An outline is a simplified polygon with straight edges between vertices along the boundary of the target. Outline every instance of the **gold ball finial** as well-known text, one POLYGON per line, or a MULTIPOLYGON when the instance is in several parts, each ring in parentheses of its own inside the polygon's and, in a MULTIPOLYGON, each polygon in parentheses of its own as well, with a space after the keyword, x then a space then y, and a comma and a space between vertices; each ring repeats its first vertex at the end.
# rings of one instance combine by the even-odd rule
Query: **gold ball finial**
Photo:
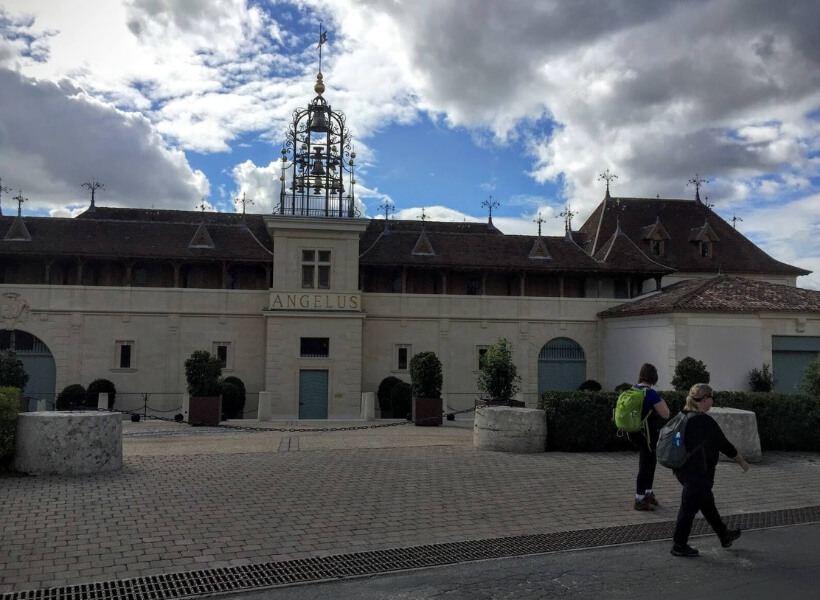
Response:
POLYGON ((317 75, 317 80, 314 86, 314 90, 318 95, 322 95, 325 90, 325 87, 322 81, 324 77, 320 71, 317 75))

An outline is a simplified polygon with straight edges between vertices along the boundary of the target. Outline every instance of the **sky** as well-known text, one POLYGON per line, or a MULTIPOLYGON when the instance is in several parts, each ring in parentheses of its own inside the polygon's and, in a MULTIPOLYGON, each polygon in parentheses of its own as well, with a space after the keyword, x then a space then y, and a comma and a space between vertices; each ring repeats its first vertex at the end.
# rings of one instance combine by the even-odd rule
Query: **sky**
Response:
POLYGON ((813 0, 381 0, 0 0, 0 205, 5 215, 16 213, 20 195, 23 215, 71 217, 88 208, 91 195, 82 183, 102 182, 94 197, 97 205, 194 210, 204 199, 209 210, 241 211, 236 199, 245 195, 247 212, 268 213, 276 206, 280 150, 293 113, 314 98, 320 26, 328 33, 321 55, 327 102, 346 115, 357 153, 356 198, 362 216, 377 217, 386 202, 395 208, 391 218, 452 220, 485 221, 489 202, 497 203, 492 220, 504 233, 536 235, 539 214, 545 235, 562 235, 567 211, 576 229, 605 196, 601 172, 613 172, 612 196, 694 199, 694 176, 704 179, 701 194, 716 212, 775 258, 815 272, 797 280, 801 287, 820 289, 820 35, 820 2, 813 0))

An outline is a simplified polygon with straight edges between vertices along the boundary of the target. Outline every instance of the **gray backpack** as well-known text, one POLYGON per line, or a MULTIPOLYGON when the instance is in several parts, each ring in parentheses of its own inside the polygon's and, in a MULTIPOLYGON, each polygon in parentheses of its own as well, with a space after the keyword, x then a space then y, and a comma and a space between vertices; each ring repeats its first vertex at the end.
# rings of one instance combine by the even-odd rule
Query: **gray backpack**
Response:
POLYGON ((658 463, 663 466, 674 470, 682 468, 688 459, 702 448, 702 442, 691 452, 687 452, 685 444, 685 434, 686 426, 690 418, 696 414, 680 412, 666 423, 661 430, 656 448, 656 454, 658 463))

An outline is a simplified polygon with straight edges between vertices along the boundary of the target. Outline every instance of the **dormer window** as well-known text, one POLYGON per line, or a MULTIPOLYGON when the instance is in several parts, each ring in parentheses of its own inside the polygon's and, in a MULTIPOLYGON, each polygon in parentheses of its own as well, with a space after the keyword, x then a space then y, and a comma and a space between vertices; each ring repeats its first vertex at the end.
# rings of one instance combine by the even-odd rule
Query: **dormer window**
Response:
POLYGON ((664 255, 664 244, 663 240, 650 240, 650 249, 651 253, 655 256, 659 256, 659 257, 664 255))
POLYGON ((706 241, 700 241, 700 253, 702 257, 707 258, 712 255, 712 242, 706 241))

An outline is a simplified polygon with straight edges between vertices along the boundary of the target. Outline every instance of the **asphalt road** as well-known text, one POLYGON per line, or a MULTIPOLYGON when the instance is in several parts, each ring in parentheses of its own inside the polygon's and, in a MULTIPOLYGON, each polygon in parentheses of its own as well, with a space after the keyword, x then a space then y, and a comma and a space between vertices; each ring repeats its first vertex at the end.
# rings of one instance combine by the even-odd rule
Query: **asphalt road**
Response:
POLYGON ((235 600, 330 600, 513 599, 558 598, 587 599, 718 600, 820 599, 820 523, 806 525, 746 531, 730 550, 722 549, 714 536, 692 538, 690 543, 701 551, 701 556, 693 559, 677 558, 669 554, 670 542, 654 542, 478 562, 364 578, 278 588, 230 596, 235 600))

